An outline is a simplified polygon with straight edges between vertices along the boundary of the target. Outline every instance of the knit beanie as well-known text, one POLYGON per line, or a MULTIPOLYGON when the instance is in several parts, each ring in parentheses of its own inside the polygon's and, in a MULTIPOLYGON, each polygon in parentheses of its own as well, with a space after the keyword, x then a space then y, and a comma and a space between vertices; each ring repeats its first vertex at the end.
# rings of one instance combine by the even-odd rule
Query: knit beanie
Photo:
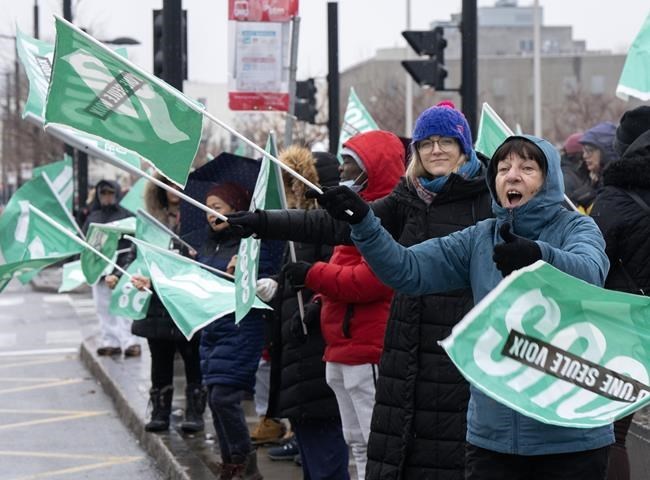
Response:
POLYGON ((450 101, 443 101, 438 104, 425 110, 417 119, 413 130, 412 143, 418 142, 433 135, 445 136, 455 138, 459 141, 462 152, 468 155, 472 150, 473 142, 471 132, 467 121, 462 113, 456 109, 454 104, 450 101))
POLYGON ((622 156, 625 150, 641 135, 650 129, 650 106, 643 105, 631 110, 626 111, 621 118, 620 123, 616 131, 616 137, 614 143, 614 147, 619 156, 622 156))
POLYGON ((601 160, 601 170, 612 161, 617 160, 619 156, 614 149, 614 143, 617 127, 611 122, 601 122, 585 132, 579 143, 592 145, 599 149, 602 153, 601 160))
POLYGON ((579 141, 582 139, 583 133, 573 133, 566 139, 564 143, 563 148, 567 155, 574 155, 582 153, 582 146, 579 141))
POLYGON ((209 189, 206 195, 206 201, 209 196, 217 196, 231 207, 235 211, 241 211, 248 210, 250 204, 251 198, 250 194, 241 186, 238 184, 230 182, 225 182, 214 186, 209 189))

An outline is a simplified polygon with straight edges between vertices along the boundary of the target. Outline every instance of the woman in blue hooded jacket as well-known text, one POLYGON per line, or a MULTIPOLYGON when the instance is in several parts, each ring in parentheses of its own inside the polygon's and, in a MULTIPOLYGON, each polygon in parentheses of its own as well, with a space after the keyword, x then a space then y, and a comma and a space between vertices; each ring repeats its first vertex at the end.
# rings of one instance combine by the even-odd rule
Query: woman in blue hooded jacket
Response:
MULTIPOLYGON (((541 259, 563 271, 592 284, 602 286, 609 268, 603 237, 593 220, 563 207, 563 183, 558 152, 545 140, 531 136, 514 136, 507 139, 496 151, 490 163, 486 177, 493 200, 493 211, 496 217, 444 237, 431 239, 408 248, 399 245, 384 229, 365 203, 349 189, 339 187, 326 191, 318 200, 333 217, 350 222, 353 240, 381 281, 403 293, 415 295, 471 287, 475 304, 486 296, 507 274, 541 259)), ((518 413, 472 387, 467 418, 466 478, 472 480, 495 479, 605 479, 609 447, 613 442, 612 425, 589 429, 560 427, 543 423, 518 413)))

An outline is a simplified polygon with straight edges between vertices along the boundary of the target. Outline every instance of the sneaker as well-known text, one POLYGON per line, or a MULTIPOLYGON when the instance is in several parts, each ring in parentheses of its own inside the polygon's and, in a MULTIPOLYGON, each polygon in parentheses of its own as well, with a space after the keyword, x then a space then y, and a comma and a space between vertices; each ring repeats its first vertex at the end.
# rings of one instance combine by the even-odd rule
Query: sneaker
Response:
POLYGON ((100 356, 107 356, 118 355, 122 353, 122 351, 120 347, 116 347, 104 346, 106 347, 101 347, 97 349, 97 355, 100 356))
POLYGON ((285 425, 280 421, 273 418, 261 417, 260 422, 256 425, 251 433, 251 440, 254 445, 259 445, 267 443, 278 443, 282 438, 286 431, 285 425))
POLYGON ((141 346, 137 344, 135 344, 126 348, 124 352, 124 356, 127 357, 136 357, 141 355, 141 346))
POLYGON ((281 446, 270 448, 268 451, 268 455, 269 459, 274 460, 289 460, 293 461, 295 456, 299 455, 299 450, 297 440, 293 438, 281 446))

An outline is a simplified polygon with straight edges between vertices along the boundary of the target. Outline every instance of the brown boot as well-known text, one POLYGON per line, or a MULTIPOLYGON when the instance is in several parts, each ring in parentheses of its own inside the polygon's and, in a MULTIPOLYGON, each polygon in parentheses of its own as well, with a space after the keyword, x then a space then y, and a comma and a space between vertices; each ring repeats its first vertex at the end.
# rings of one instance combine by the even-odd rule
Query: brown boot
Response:
POLYGON ((270 443, 279 443, 286 431, 285 425, 280 421, 273 418, 261 417, 260 422, 256 425, 251 433, 251 440, 254 445, 260 445, 270 443))

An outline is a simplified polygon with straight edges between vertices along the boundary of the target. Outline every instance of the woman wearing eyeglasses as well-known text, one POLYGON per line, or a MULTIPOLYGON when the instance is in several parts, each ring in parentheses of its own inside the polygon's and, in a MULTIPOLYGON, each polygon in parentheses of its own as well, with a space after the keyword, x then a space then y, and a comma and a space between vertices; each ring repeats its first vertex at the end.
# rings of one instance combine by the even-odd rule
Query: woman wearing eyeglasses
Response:
POLYGON ((588 205, 585 209, 579 208, 584 213, 589 214, 598 191, 602 186, 602 173, 607 165, 619 158, 614 149, 613 143, 615 138, 616 130, 616 126, 610 122, 602 122, 587 130, 582 137, 579 142, 583 147, 583 157, 584 163, 588 170, 593 191, 588 201, 588 205))
MULTIPOLYGON (((380 361, 368 448, 366 480, 419 478, 452 480, 464 478, 466 423, 469 386, 437 343, 449 335, 453 327, 471 308, 473 301, 469 289, 414 297, 397 293, 392 303, 384 340, 384 350, 380 361)), ((451 102, 443 102, 424 111, 416 121, 411 147, 412 157, 405 176, 389 195, 371 203, 374 214, 381 219, 382 224, 403 246, 410 246, 428 239, 445 236, 491 216, 491 202, 484 176, 484 169, 472 147, 472 136, 466 120, 451 102)), ((248 235, 255 233, 261 238, 289 238, 295 241, 329 243, 351 243, 347 222, 335 221, 322 210, 306 212, 285 210, 247 213, 229 219, 229 223, 248 235)))

